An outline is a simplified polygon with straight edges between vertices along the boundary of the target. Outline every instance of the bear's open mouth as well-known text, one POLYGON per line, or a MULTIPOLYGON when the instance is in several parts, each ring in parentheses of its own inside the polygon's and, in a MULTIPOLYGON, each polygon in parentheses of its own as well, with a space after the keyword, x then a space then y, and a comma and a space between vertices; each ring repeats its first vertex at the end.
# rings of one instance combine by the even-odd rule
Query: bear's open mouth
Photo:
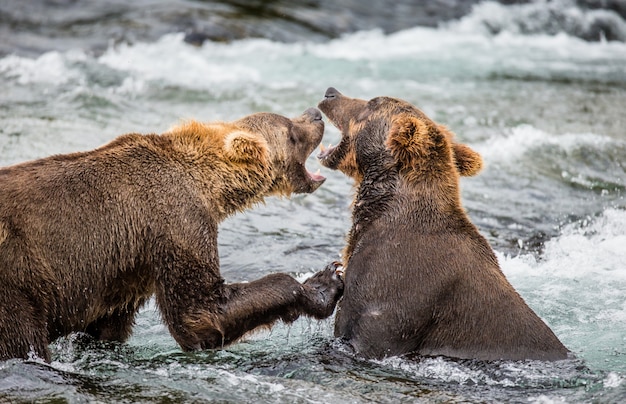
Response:
POLYGON ((297 163, 297 168, 293 171, 294 175, 293 177, 290 176, 293 188, 292 192, 297 193, 311 193, 318 189, 325 181, 327 178, 320 174, 319 168, 316 172, 312 172, 307 169, 305 163, 297 163))
POLYGON ((320 152, 317 157, 320 160, 324 160, 327 158, 336 150, 337 146, 332 146, 332 144, 329 144, 327 148, 321 143, 320 146, 320 152))
POLYGON ((320 183, 320 185, 326 180, 326 179, 327 178, 320 174, 321 169, 319 169, 314 173, 310 172, 305 166, 305 170, 307 175, 311 182, 316 183, 320 183))
POLYGON ((321 164, 326 167, 332 169, 337 169, 337 168, 344 156, 345 152, 345 142, 342 136, 341 141, 336 146, 332 146, 330 143, 328 147, 323 146, 323 144, 320 144, 320 152, 317 157, 321 164))

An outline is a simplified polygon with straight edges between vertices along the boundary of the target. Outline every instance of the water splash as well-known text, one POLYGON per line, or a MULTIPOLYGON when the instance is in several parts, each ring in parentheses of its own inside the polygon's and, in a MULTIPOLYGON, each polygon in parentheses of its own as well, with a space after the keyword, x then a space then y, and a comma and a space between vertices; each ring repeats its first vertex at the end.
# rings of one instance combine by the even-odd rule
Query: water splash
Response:
POLYGON ((604 41, 609 40, 626 41, 626 21, 616 12, 609 10, 582 10, 574 0, 539 0, 521 4, 505 5, 492 1, 486 1, 476 4, 469 15, 464 17, 458 22, 448 24, 464 32, 472 32, 481 31, 492 34, 507 32, 519 35, 554 35, 563 33, 593 41, 604 41))
POLYGON ((561 235, 550 240, 545 245, 545 252, 539 257, 529 254, 514 256, 498 254, 503 270, 511 282, 529 303, 553 328, 568 347, 587 361, 592 368, 604 368, 608 360, 612 363, 611 368, 626 373, 626 367, 621 359, 626 353, 626 302, 623 298, 626 294, 626 239, 626 210, 609 208, 597 217, 566 225, 562 230, 561 235))

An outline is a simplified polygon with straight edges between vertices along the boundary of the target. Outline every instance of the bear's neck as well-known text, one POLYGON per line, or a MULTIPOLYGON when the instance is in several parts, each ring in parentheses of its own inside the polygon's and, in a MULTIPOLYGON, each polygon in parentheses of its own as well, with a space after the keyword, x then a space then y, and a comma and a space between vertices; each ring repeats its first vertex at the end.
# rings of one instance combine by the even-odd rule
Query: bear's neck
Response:
POLYGON ((379 168, 366 171, 361 181, 358 185, 353 205, 352 220, 352 226, 347 238, 348 242, 343 252, 344 264, 346 264, 360 237, 368 229, 372 222, 381 216, 389 207, 395 196, 399 178, 397 171, 389 168, 379 168))
POLYGON ((272 182, 271 170, 266 167, 255 167, 226 164, 222 167, 216 167, 216 171, 209 175, 204 175, 202 182, 203 193, 210 204, 210 209, 213 209, 218 215, 220 221, 236 213, 241 212, 258 204, 264 202, 265 197, 269 195, 272 182))
POLYGON ((394 170, 386 170, 381 172, 366 173, 358 186, 353 205, 352 226, 347 238, 348 242, 343 252, 344 264, 348 261, 360 239, 369 229, 373 222, 383 217, 404 222, 411 220, 420 223, 420 228, 425 232, 438 230, 441 226, 445 226, 451 218, 466 217, 461 205, 458 176, 450 175, 447 179, 428 177, 408 180, 394 170))
POLYGON ((451 219, 457 220, 466 216, 461 204, 459 183, 457 178, 457 181, 446 180, 442 181, 434 181, 430 182, 426 181, 406 183, 402 185, 399 194, 402 199, 401 206, 405 207, 406 219, 419 223, 423 232, 435 231, 436 232, 449 225, 451 219))
POLYGON ((271 166, 258 161, 250 162, 233 162, 223 158, 221 146, 214 140, 178 132, 175 136, 170 136, 178 152, 177 163, 183 165, 188 175, 202 195, 205 204, 219 222, 230 216, 249 208, 256 204, 263 202, 273 181, 273 171, 271 166))

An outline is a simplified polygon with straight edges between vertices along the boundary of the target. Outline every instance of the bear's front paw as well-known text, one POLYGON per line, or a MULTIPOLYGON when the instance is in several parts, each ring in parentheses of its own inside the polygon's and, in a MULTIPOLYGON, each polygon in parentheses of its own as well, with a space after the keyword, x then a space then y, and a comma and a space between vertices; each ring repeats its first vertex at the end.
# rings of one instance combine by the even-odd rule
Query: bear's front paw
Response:
POLYGON ((304 292, 303 297, 303 312, 307 315, 320 319, 330 316, 333 312, 337 302, 342 295, 344 286, 342 281, 340 267, 343 265, 337 261, 327 265, 325 269, 317 273, 303 283, 304 292))

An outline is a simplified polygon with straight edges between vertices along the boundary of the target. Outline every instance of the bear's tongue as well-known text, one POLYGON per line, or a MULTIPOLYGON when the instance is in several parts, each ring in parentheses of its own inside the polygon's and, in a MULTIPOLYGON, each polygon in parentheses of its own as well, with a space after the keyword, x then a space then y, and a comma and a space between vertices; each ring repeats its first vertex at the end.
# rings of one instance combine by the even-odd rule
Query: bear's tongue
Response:
POLYGON ((311 173, 307 168, 306 172, 310 179, 315 182, 320 182, 325 180, 326 178, 320 174, 320 169, 318 169, 315 173, 311 173))

